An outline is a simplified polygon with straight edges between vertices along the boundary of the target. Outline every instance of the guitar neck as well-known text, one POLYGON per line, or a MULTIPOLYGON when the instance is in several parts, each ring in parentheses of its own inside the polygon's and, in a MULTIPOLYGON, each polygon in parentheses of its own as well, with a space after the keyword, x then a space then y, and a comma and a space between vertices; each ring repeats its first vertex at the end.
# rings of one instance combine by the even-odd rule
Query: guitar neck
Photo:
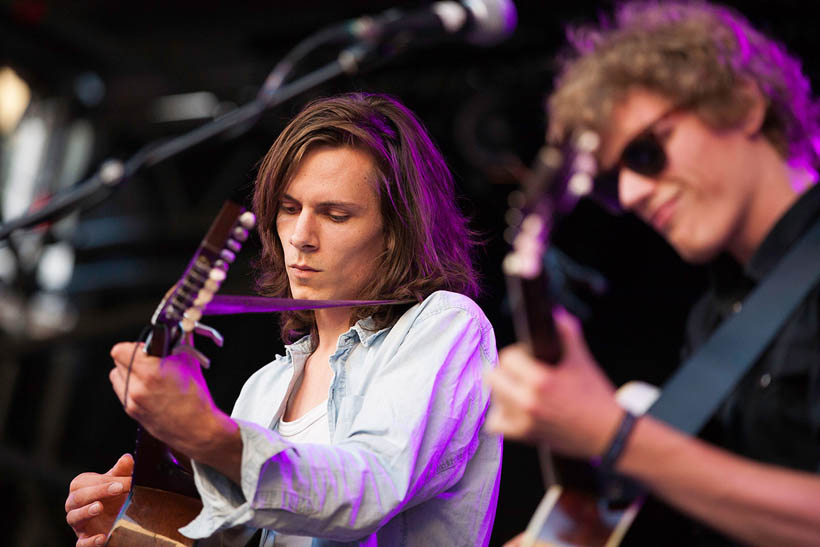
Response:
MULTIPOLYGON (((193 481, 193 473, 189 458, 181 453, 176 452, 167 445, 153 436, 140 425, 137 430, 135 456, 135 465, 133 473, 133 485, 170 492, 198 500, 199 496, 193 481)), ((161 326, 154 326, 145 348, 146 354, 157 357, 164 357, 170 341, 169 330, 161 326)))
MULTIPOLYGON (((223 206, 187 266, 181 278, 162 300, 151 319, 151 334, 145 346, 145 353, 157 357, 166 357, 183 337, 194 328, 202 308, 217 290, 235 254, 240 248, 254 222, 252 215, 247 218, 238 204, 228 201, 223 206)), ((140 427, 138 431, 133 481, 135 485, 165 490, 194 498, 199 498, 194 484, 189 458, 174 451, 140 427)))
POLYGON ((592 175, 588 169, 594 169, 595 163, 591 155, 598 143, 588 137, 567 143, 563 150, 545 144, 536 156, 535 163, 516 198, 510 201, 511 207, 508 218, 517 219, 510 226, 517 231, 510 254, 505 258, 503 266, 506 276, 517 339, 524 344, 536 359, 549 363, 557 363, 562 355, 561 344, 552 313, 553 302, 550 297, 548 279, 543 260, 549 241, 549 236, 555 218, 571 211, 579 198, 591 189, 592 175))
POLYGON ((554 364, 559 361, 562 353, 560 338, 557 332, 552 312, 553 303, 548 293, 548 281, 546 273, 542 270, 538 275, 532 278, 522 277, 508 277, 508 289, 514 314, 514 325, 517 339, 526 346, 532 356, 541 361, 554 364))

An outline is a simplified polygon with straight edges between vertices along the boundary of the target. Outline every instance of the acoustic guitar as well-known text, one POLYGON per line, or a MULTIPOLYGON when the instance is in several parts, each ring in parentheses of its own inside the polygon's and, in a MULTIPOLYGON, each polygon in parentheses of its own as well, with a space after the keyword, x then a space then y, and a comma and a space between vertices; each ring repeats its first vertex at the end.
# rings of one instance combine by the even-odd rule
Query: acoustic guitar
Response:
MULTIPOLYGON (((595 156, 599 140, 593 132, 584 132, 567 141, 563 149, 547 145, 540 151, 530 175, 523 183, 521 192, 512 196, 507 217, 515 234, 511 239, 512 249, 504 259, 503 264, 516 336, 534 357, 549 363, 557 363, 562 355, 561 342, 555 327, 544 259, 555 218, 570 212, 580 198, 591 192, 597 167, 595 156)), ((553 456, 544 445, 538 447, 547 490, 522 537, 521 544, 525 546, 545 546, 550 545, 596 547, 602 546, 613 547, 619 544, 635 517, 644 499, 640 495, 625 503, 609 501, 620 497, 617 492, 600 493, 600 480, 589 463, 553 456)), ((640 382, 631 382, 618 390, 617 398, 620 404, 636 414, 643 414, 658 396, 657 388, 640 382)))
MULTIPOLYGON (((201 510, 202 505, 194 484, 190 463, 184 456, 175 453, 140 427, 138 430, 131 490, 107 537, 106 545, 110 547, 193 546, 196 542, 181 535, 177 530, 192 520, 201 510)), ((255 223, 254 214, 243 210, 238 204, 229 201, 225 203, 203 239, 177 284, 161 301, 150 321, 150 333, 144 348, 149 355, 163 357, 178 351, 190 353, 206 367, 209 361, 185 341, 194 332, 206 335, 220 346, 222 341, 218 333, 197 323, 204 308, 219 289, 229 267, 255 223)))

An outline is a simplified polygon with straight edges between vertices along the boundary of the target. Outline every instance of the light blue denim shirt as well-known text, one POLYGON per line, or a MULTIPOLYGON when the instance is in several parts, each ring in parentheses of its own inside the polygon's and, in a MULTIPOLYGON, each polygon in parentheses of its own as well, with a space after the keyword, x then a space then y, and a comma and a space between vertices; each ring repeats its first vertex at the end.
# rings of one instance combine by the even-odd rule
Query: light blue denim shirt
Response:
MULTIPOLYGON (((307 337, 286 348, 286 353, 255 373, 245 384, 232 414, 239 424, 243 443, 241 487, 207 466, 194 463, 196 483, 205 505, 199 516, 180 531, 190 538, 203 538, 232 527, 245 526, 314 537, 313 546, 352 544, 402 546, 478 546, 488 544, 496 509, 501 461, 502 438, 485 433, 482 428, 490 393, 482 384, 482 371, 497 364, 495 337, 491 325, 475 303, 464 296, 440 290, 406 312, 393 327, 373 332, 370 318, 360 321, 339 338, 336 351, 330 358, 333 375, 328 395, 329 445, 287 443, 273 430, 304 367, 311 346, 307 337)), ((264 532, 263 545, 275 545, 275 532, 264 532)))

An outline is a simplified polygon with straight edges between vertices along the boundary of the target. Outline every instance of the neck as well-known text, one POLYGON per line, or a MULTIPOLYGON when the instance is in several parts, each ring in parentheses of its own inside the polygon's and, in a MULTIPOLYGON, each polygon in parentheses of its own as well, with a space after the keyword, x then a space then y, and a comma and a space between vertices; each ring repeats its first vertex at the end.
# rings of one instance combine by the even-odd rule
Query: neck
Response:
POLYGON ((732 242, 728 250, 741 264, 747 264, 777 222, 795 202, 799 196, 798 189, 804 189, 806 184, 801 184, 806 175, 804 171, 792 169, 771 146, 762 146, 757 157, 760 161, 755 162, 755 168, 752 174, 756 179, 754 189, 732 242))
POLYGON ((316 352, 329 351, 333 351, 340 335, 346 332, 350 329, 351 312, 350 308, 330 308, 315 310, 314 315, 319 339, 316 348, 316 352))

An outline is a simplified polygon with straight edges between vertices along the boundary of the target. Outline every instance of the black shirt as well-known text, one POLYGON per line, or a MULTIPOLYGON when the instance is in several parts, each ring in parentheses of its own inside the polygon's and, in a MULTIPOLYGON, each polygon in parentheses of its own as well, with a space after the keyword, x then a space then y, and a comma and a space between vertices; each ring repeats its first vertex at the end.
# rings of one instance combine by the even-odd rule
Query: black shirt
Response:
MULTIPOLYGON (((815 286, 792 314, 761 357, 741 381, 700 435, 706 441, 748 458, 790 468, 813 472, 820 472, 820 287, 815 286)), ((711 283, 709 289, 693 308, 688 321, 685 357, 706 340, 726 317, 741 310, 744 299, 774 267, 820 216, 820 185, 815 185, 800 198, 775 225, 745 268, 727 256, 722 256, 711 265, 711 283)), ((703 545, 732 545, 730 540, 679 515, 672 517, 668 509, 656 500, 650 500, 627 538, 628 544, 703 545)), ((693 402, 698 396, 693 386, 693 402)))
MULTIPOLYGON (((815 472, 820 471, 820 289, 815 287, 787 320, 781 330, 758 361, 742 380, 701 435, 705 440, 751 459, 797 469, 815 472)), ((688 348, 695 348, 706 340, 723 319, 741 308, 743 299, 770 271, 820 216, 820 186, 816 185, 806 192, 775 226, 765 239, 745 269, 727 257, 721 257, 714 266, 712 286, 691 312, 688 324, 688 348)))

